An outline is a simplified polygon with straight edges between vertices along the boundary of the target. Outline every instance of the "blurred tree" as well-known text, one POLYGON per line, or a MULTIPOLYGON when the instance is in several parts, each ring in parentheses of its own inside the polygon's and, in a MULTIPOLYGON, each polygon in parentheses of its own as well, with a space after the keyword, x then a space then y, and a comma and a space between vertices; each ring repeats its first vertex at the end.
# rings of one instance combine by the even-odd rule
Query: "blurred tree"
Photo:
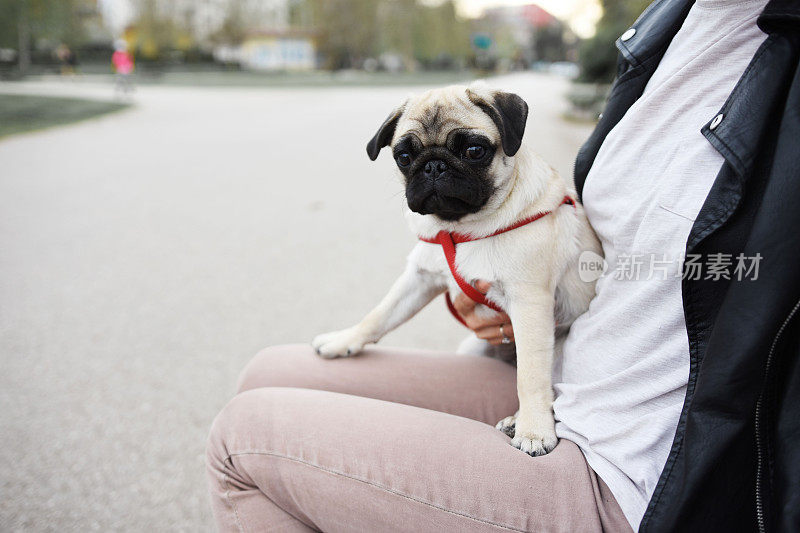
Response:
POLYGON ((601 0, 603 14, 596 28, 596 33, 593 37, 582 42, 579 49, 580 81, 599 83, 607 83, 613 80, 616 72, 616 66, 617 50, 615 44, 616 39, 633 23, 650 2, 650 0, 601 0))
POLYGON ((567 52, 567 47, 564 36, 564 25, 557 21, 555 23, 544 26, 537 29, 533 37, 533 57, 538 61, 545 61, 552 62, 565 60, 567 52))
POLYGON ((241 2, 236 1, 230 3, 226 11, 226 15, 222 25, 211 37, 211 41, 217 44, 225 44, 229 45, 238 44, 242 42, 246 36, 247 30, 247 18, 241 2))
POLYGON ((0 47, 16 49, 19 55, 19 66, 22 71, 27 70, 30 60, 30 28, 28 18, 28 12, 26 3, 21 0, 0 0, 0 47))
POLYGON ((416 0, 385 0, 381 2, 370 0, 306 0, 317 38, 317 48, 323 60, 323 64, 327 69, 360 68, 366 59, 388 54, 400 56, 406 68, 413 68, 415 63, 444 67, 456 61, 463 61, 470 53, 468 24, 457 16, 453 0, 447 0, 435 5, 422 5, 416 0))
POLYGON ((470 43, 470 31, 469 24, 457 16, 453 0, 448 0, 438 5, 424 6, 417 6, 421 12, 416 14, 415 19, 416 23, 411 26, 414 46, 414 56, 423 63, 441 68, 451 66, 445 63, 466 59, 471 52, 470 43))
POLYGON ((87 9, 94 9, 87 0, 0 0, 0 47, 17 49, 19 68, 23 73, 28 70, 35 44, 52 49, 63 42, 73 48, 83 44, 86 38, 86 33, 83 23, 82 16, 87 9))
POLYGON ((392 53, 401 56, 406 68, 411 68, 415 59, 414 54, 415 45, 411 29, 415 23, 419 10, 415 0, 390 0, 380 3, 377 14, 377 20, 382 30, 377 33, 378 40, 377 53, 392 53))
POLYGON ((312 11, 306 0, 288 0, 289 8, 289 23, 291 27, 306 29, 309 29, 312 25, 312 11))
POLYGON ((372 0, 308 0, 317 33, 317 47, 324 59, 324 67, 334 70, 360 67, 365 59, 376 56, 379 32, 377 12, 379 3, 372 0))
POLYGON ((133 24, 135 31, 130 34, 134 41, 133 46, 141 54, 142 58, 151 61, 161 60, 166 52, 178 49, 181 37, 187 33, 181 29, 171 17, 165 16, 160 9, 161 2, 157 0, 138 0, 136 7, 138 15, 133 24))

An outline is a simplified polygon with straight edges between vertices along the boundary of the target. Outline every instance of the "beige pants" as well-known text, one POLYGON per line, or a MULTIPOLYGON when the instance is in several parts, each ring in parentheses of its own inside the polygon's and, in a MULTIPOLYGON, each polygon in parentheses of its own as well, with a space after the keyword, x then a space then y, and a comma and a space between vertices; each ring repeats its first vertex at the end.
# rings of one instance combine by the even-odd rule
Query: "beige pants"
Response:
POLYGON ((220 531, 323 531, 327 532, 442 531, 529 531, 546 532, 631 531, 607 486, 595 475, 574 443, 562 440, 552 453, 535 459, 512 447, 508 437, 492 426, 500 419, 517 411, 515 368, 496 359, 383 348, 375 348, 350 359, 322 360, 308 346, 284 346, 266 349, 253 359, 240 377, 239 392, 215 420, 209 438, 207 460, 213 512, 220 531))

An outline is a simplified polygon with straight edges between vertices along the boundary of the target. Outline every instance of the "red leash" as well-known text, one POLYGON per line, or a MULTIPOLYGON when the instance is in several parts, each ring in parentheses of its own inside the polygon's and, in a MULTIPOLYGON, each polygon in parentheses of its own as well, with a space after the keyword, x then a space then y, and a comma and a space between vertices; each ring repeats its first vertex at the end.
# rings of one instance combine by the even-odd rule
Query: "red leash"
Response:
MULTIPOLYGON (((552 211, 546 211, 527 218, 484 237, 472 237, 468 235, 443 231, 439 232, 435 238, 431 239, 419 237, 419 240, 429 243, 441 245, 449 268, 455 280, 463 292, 476 303, 484 305, 498 312, 504 312, 503 309, 487 299, 485 295, 481 293, 471 285, 457 272, 455 263, 456 251, 456 244, 475 241, 495 236, 518 228, 540 219, 552 213, 552 211)), ((446 303, 452 315, 466 327, 466 323, 455 309, 448 291, 445 295, 446 303)), ((576 202, 570 197, 566 195, 559 206, 566 204, 571 205, 576 209, 576 202)))

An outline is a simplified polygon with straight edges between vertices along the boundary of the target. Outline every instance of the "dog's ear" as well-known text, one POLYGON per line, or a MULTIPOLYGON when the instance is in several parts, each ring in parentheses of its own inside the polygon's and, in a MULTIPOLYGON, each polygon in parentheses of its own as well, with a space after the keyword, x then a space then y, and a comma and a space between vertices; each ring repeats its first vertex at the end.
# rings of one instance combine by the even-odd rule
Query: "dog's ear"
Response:
POLYGON ((525 129, 528 112, 528 105, 521 97, 513 93, 498 91, 492 91, 480 92, 468 87, 467 95, 470 100, 490 117, 499 130, 504 153, 508 156, 514 156, 520 148, 525 129))
POLYGON ((376 160, 382 148, 389 145, 394 135, 397 124, 405 109, 405 103, 392 112, 389 116, 383 123, 373 137, 368 143, 366 148, 368 156, 372 161, 376 160))

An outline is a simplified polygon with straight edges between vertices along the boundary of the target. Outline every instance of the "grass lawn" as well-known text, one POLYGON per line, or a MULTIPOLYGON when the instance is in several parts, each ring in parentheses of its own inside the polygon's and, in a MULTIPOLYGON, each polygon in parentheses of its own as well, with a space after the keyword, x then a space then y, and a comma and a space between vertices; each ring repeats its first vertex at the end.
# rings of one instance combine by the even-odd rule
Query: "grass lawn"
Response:
POLYGON ((0 94, 0 137, 18 133, 67 124, 123 109, 128 105, 116 103, 95 101, 71 98, 60 98, 20 95, 8 95, 0 94))

